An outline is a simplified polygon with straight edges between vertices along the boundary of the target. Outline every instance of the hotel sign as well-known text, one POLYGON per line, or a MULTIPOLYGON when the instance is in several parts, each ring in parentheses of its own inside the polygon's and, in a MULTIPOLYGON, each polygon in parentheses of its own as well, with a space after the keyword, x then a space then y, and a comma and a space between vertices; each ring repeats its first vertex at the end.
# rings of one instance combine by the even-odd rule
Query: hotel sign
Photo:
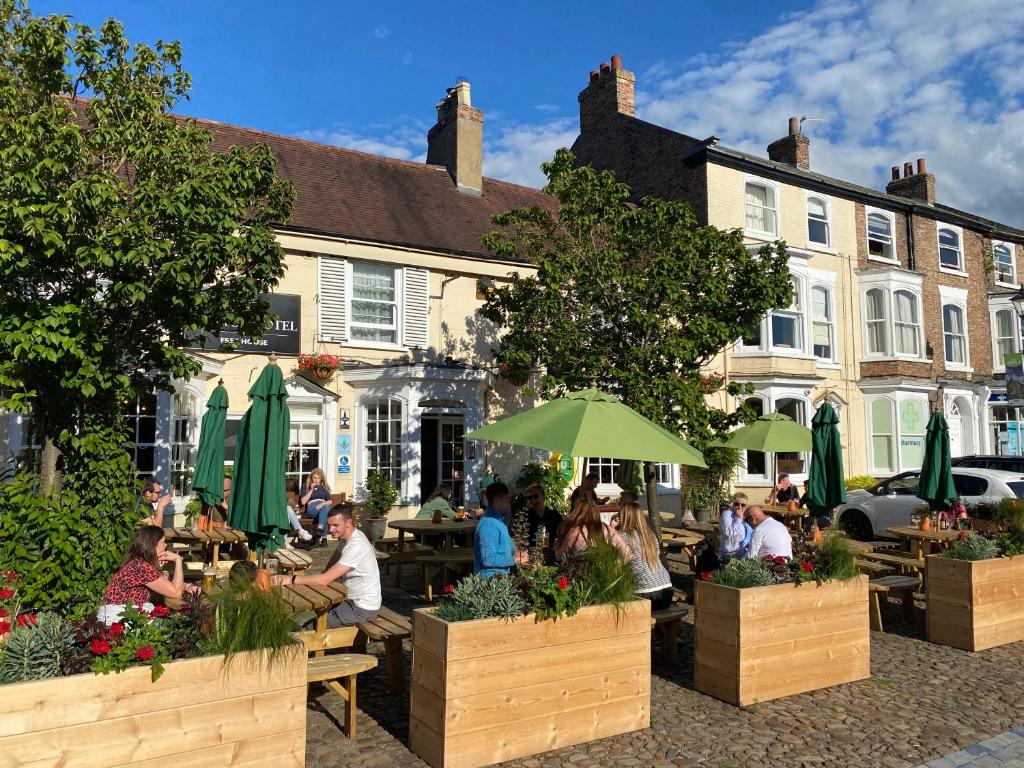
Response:
POLYGON ((262 336, 255 338, 245 338, 239 337, 237 326, 226 326, 216 335, 209 334, 198 339, 194 348, 210 351, 219 351, 223 344, 232 344, 235 351, 261 354, 298 355, 301 349, 301 295, 270 294, 260 297, 269 301, 273 324, 262 336))

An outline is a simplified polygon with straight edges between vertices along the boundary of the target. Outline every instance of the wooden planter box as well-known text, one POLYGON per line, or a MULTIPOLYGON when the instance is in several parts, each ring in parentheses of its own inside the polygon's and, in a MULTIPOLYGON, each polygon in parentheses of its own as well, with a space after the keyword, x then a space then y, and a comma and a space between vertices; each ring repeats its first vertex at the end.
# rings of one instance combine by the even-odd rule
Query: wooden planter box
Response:
POLYGON ((1017 641, 1024 640, 1024 556, 973 561, 957 560, 934 555, 927 558, 927 638, 931 642, 971 651, 977 651, 1017 641))
POLYGON ((410 719, 411 749, 434 768, 474 768, 649 727, 650 719, 650 602, 642 599, 625 605, 618 614, 611 606, 584 607, 575 617, 537 623, 532 615, 511 622, 495 619, 448 623, 436 618, 430 609, 416 610, 414 618, 410 719))
POLYGON ((787 584, 741 589, 697 581, 695 593, 694 660, 696 690, 732 704, 743 706, 865 678, 870 675, 870 650, 868 577, 862 576, 846 581, 827 582, 819 586, 812 582, 798 586, 787 584))
POLYGON ((109 675, 87 674, 0 686, 0 764, 7 766, 61 766, 65 768, 109 768, 125 766, 211 768, 227 766, 302 768, 305 762, 306 697, 306 660, 304 649, 296 649, 293 659, 279 660, 269 672, 262 653, 238 654, 225 669, 223 656, 173 661, 154 684, 148 666, 109 675))

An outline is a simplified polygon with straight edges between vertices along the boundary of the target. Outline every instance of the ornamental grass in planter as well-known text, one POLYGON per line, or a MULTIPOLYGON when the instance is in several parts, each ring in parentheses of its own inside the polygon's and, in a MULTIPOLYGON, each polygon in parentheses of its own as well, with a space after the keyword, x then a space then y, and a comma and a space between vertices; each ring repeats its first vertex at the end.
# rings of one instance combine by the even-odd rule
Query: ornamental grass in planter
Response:
POLYGON ((435 768, 462 768, 486 765, 648 727, 650 718, 650 602, 634 599, 632 574, 614 548, 602 542, 581 561, 561 569, 536 565, 524 566, 518 574, 485 579, 472 575, 447 591, 436 608, 414 612, 413 659, 410 711, 410 743, 414 752, 435 768))
POLYGON ((696 690, 732 704, 743 706, 869 677, 870 673, 868 578, 857 573, 849 545, 841 536, 828 535, 819 546, 799 545, 792 559, 783 557, 732 561, 716 572, 701 574, 695 584, 694 669, 696 690))

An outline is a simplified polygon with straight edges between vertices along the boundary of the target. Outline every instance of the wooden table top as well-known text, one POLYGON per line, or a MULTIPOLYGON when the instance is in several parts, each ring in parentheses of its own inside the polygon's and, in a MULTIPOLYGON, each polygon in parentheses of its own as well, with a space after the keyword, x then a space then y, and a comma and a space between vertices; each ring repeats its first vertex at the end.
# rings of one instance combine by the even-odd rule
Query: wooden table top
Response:
MULTIPOLYGON (((774 505, 762 504, 762 508, 766 514, 772 515, 796 517, 803 517, 811 513, 807 508, 799 508, 796 510, 790 510, 787 505, 774 505)), ((752 506, 758 506, 755 504, 752 506)))
POLYGON ((475 561, 474 552, 473 548, 466 547, 449 550, 442 550, 435 553, 421 556, 416 558, 416 562, 439 563, 469 563, 475 561))
POLYGON ((937 530, 923 531, 915 526, 895 526, 887 529, 887 532, 899 538, 933 541, 944 541, 956 539, 962 531, 955 529, 937 530))
POLYGON ((269 556, 278 562, 279 566, 282 570, 303 570, 311 566, 312 562, 312 557, 300 551, 292 549, 286 549, 282 547, 269 556))
POLYGON ((462 521, 444 519, 438 524, 429 519, 413 519, 389 521, 388 526, 397 530, 412 533, 445 533, 461 531, 473 531, 479 522, 475 519, 466 518, 462 521))
POLYGON ((685 543, 698 543, 706 539, 705 535, 697 532, 680 529, 663 527, 662 530, 662 538, 663 542, 679 541, 685 543))
POLYGON ((296 613, 324 611, 344 601, 347 595, 347 590, 339 584, 332 584, 323 586, 301 585, 281 585, 275 588, 279 593, 291 612, 296 613))
POLYGON ((247 541, 245 533, 234 529, 221 529, 201 531, 190 528, 181 527, 177 528, 164 528, 165 538, 169 541, 188 542, 208 544, 239 543, 247 541))

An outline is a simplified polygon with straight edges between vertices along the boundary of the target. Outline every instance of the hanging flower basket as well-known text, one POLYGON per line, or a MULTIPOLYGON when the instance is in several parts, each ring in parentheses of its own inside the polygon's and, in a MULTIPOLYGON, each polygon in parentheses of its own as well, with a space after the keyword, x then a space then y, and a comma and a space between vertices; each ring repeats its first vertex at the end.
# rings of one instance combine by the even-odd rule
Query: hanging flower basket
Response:
POLYGON ((340 366, 341 361, 338 357, 327 354, 305 354, 298 357, 298 369, 300 373, 307 376, 311 376, 319 380, 328 380, 340 366))
POLYGON ((499 374, 514 386, 519 387, 524 386, 529 380, 531 371, 527 368, 512 367, 507 364, 502 364, 499 368, 499 374))
POLYGON ((700 377, 700 389, 703 394, 712 394, 718 391, 725 383, 725 375, 715 372, 700 377))

